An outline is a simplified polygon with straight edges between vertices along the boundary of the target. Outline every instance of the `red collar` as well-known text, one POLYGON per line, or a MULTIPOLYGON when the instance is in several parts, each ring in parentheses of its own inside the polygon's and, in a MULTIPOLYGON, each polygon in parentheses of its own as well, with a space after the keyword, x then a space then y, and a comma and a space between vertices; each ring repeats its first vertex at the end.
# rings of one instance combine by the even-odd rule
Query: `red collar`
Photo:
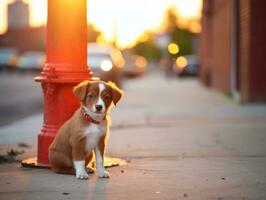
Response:
POLYGON ((82 107, 81 112, 81 113, 83 117, 85 120, 95 124, 100 124, 101 122, 102 121, 97 121, 93 119, 90 115, 86 113, 86 112, 82 107))

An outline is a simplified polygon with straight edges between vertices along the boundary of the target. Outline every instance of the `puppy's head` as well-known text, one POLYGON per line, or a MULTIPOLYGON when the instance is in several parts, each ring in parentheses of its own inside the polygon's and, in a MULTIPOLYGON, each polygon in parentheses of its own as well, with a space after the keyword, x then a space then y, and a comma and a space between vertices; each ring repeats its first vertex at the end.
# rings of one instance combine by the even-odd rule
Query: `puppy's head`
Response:
POLYGON ((83 106, 84 106, 91 112, 100 114, 101 113, 106 113, 108 110, 112 102, 116 105, 117 102, 121 99, 122 95, 122 90, 117 87, 114 83, 110 82, 107 83, 102 81, 84 81, 74 87, 73 92, 75 96, 79 99, 83 106))

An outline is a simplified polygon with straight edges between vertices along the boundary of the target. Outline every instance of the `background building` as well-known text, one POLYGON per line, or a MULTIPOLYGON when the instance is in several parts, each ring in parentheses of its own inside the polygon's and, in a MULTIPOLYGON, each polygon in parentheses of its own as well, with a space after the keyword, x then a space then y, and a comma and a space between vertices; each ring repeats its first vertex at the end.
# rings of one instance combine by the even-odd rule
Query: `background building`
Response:
MULTIPOLYGON (((6 33, 0 35, 0 47, 4 47, 13 48, 17 49, 21 53, 29 51, 45 51, 46 41, 46 25, 41 26, 37 27, 31 27, 29 23, 29 5, 21 0, 16 0, 8 5, 8 28, 6 33)), ((101 33, 91 24, 88 24, 87 30, 88 34, 88 42, 96 42, 97 38, 101 33)))
POLYGON ((34 51, 45 51, 45 36, 46 28, 45 26, 37 27, 30 27, 29 22, 29 5, 21 0, 16 0, 8 5, 8 19, 7 17, 8 27, 7 32, 0 36, 0 47, 9 47, 17 49, 19 52, 34 51))
POLYGON ((14 29, 27 28, 29 27, 29 5, 25 3, 21 0, 16 0, 16 1, 8 5, 8 29, 10 30, 14 29))
POLYGON ((202 23, 202 33, 200 39, 200 80, 206 85, 213 87, 226 93, 243 102, 266 101, 266 67, 265 60, 266 38, 266 31, 265 14, 266 1, 238 0, 226 1, 228 0, 203 0, 202 23))

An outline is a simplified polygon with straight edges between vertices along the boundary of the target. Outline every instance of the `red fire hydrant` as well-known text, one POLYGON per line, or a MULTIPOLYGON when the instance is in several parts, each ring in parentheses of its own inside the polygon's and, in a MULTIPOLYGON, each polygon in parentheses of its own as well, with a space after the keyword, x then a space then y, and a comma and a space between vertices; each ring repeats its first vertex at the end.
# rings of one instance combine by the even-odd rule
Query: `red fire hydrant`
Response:
MULTIPOLYGON (((59 128, 74 112, 80 105, 79 101, 74 96, 72 92, 73 87, 83 80, 92 79, 92 74, 87 65, 87 32, 86 9, 86 0, 48 0, 47 42, 46 49, 47 55, 47 61, 40 76, 35 78, 35 81, 41 82, 43 93, 43 125, 38 136, 38 151, 37 158, 32 158, 26 159, 21 162, 22 166, 27 167, 50 167, 48 157, 48 151, 49 147, 56 135, 59 128)), ((105 157, 105 167, 109 167, 126 164, 126 161, 118 158, 105 157)))
POLYGON ((79 106, 78 100, 73 96, 72 89, 75 85, 84 80, 90 79, 92 75, 87 65, 87 32, 86 9, 86 0, 48 0, 47 42, 46 49, 47 55, 47 61, 40 76, 35 78, 35 81, 41 82, 43 93, 43 126, 38 136, 38 147, 37 164, 38 166, 49 167, 48 153, 48 149, 56 134, 59 128, 73 113, 79 106))

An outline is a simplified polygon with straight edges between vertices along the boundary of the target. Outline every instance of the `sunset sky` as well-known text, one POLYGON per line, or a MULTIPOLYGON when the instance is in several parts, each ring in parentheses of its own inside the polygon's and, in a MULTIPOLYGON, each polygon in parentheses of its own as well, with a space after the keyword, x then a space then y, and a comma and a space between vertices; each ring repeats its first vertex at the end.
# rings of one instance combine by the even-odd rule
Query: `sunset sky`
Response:
MULTIPOLYGON (((159 31, 160 24, 162 23, 165 10, 171 6, 174 6, 179 14, 180 23, 186 26, 189 20, 196 20, 200 18, 202 0, 126 0, 88 0, 88 22, 92 23, 100 30, 104 33, 104 40, 112 40, 114 31, 114 23, 116 25, 118 44, 122 47, 131 46, 141 34, 146 30, 150 30, 159 31)), ((47 13, 47 0, 24 0, 24 2, 28 2, 30 6, 30 22, 31 26, 39 26, 46 23, 47 13)), ((2 33, 6 30, 7 10, 7 4, 15 0, 0 0, 0 33, 2 33)), ((199 28, 194 28, 195 32, 199 31, 199 28)))

